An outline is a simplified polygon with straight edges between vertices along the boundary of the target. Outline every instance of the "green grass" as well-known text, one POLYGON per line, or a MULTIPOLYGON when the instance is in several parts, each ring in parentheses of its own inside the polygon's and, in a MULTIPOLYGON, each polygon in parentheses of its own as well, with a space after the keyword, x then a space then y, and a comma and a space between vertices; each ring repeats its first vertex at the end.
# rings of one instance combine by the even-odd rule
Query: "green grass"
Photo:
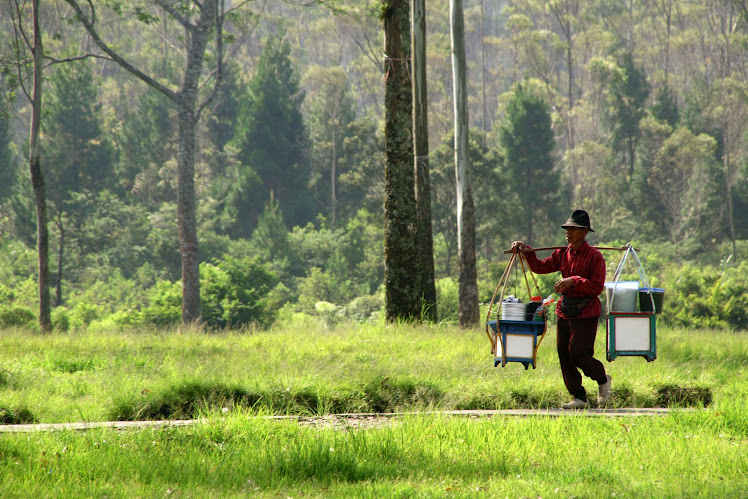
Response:
POLYGON ((298 497, 302 496, 363 497, 744 497, 748 489, 745 414, 734 413, 735 408, 719 413, 703 411, 650 418, 610 419, 575 417, 498 418, 475 420, 430 416, 404 417, 380 428, 345 431, 302 427, 290 421, 271 421, 236 411, 224 419, 215 418, 196 427, 133 431, 98 430, 5 435, 0 440, 0 494, 4 497, 56 496, 73 497, 151 497, 169 495, 180 497, 298 497))
MULTIPOLYGON (((596 418, 582 416, 474 419, 430 415, 402 417, 383 427, 357 430, 303 427, 288 421, 267 420, 264 415, 433 409, 553 407, 567 399, 555 355, 555 333, 551 330, 540 348, 537 369, 526 370, 516 362, 494 369, 488 340, 482 331, 466 331, 447 326, 374 325, 327 328, 313 324, 264 332, 209 334, 198 331, 146 331, 102 334, 74 333, 41 336, 16 329, 0 332, 0 415, 7 423, 203 417, 208 421, 193 427, 121 431, 105 429, 0 435, 0 497, 149 497, 153 496, 202 497, 285 496, 383 497, 745 497, 748 493, 748 333, 659 329, 657 361, 626 357, 604 364, 613 377, 614 406, 694 405, 698 410, 654 417, 596 418)), ((598 358, 604 358, 604 332, 598 336, 598 358)), ((596 383, 584 380, 590 393, 596 383)))
MULTIPOLYGON (((0 406, 9 413, 26 414, 26 419, 47 423, 102 420, 191 418, 213 409, 240 407, 278 414, 305 414, 355 412, 386 412, 427 408, 450 409, 484 409, 557 406, 568 398, 562 382, 555 353, 555 332, 552 327, 539 349, 537 369, 525 371, 519 362, 493 368, 489 342, 482 331, 466 331, 447 326, 379 325, 327 328, 312 325, 254 333, 237 332, 212 334, 196 331, 141 331, 121 333, 79 333, 40 335, 13 329, 0 333, 0 406)), ((745 333, 659 329, 658 336, 658 360, 648 363, 641 357, 620 357, 605 367, 613 377, 614 406, 710 405, 721 397, 745 396, 748 337, 745 333)), ((597 358, 605 358, 603 328, 598 336, 597 358)), ((588 392, 595 393, 596 383, 585 379, 588 392)))

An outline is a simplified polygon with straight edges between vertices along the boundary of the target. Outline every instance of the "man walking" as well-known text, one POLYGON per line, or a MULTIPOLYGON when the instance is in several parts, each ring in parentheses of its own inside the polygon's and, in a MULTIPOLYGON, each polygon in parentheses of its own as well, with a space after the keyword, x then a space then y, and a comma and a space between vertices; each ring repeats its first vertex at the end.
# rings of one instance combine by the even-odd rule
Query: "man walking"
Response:
POLYGON ((592 230, 588 213, 577 209, 561 227, 565 229, 568 247, 554 251, 553 255, 540 260, 530 246, 521 241, 512 242, 512 250, 525 253, 530 269, 537 274, 545 274, 560 271, 562 277, 553 287, 562 297, 557 306, 557 347, 561 370, 566 388, 573 397, 570 402, 563 404, 563 409, 580 409, 590 407, 579 370, 598 383, 598 405, 602 406, 608 403, 611 397, 611 376, 606 373, 603 364, 593 357, 598 320, 602 312, 602 306, 598 296, 603 292, 606 273, 605 260, 601 253, 586 242, 586 234, 592 230))

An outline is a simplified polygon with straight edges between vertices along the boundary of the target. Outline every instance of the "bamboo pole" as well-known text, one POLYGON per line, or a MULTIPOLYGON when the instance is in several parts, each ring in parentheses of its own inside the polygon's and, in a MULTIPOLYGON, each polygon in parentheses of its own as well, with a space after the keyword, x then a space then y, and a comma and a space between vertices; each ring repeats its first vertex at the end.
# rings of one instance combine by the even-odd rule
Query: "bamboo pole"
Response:
MULTIPOLYGON (((549 246, 551 247, 530 248, 526 248, 521 251, 521 253, 529 253, 546 250, 566 249, 569 246, 549 246)), ((631 246, 627 245, 617 247, 593 246, 593 248, 600 250, 614 250, 623 251, 627 250, 631 246)), ((502 251, 504 254, 517 253, 519 252, 512 249, 502 251)), ((633 249, 636 251, 639 251, 638 247, 633 249)))

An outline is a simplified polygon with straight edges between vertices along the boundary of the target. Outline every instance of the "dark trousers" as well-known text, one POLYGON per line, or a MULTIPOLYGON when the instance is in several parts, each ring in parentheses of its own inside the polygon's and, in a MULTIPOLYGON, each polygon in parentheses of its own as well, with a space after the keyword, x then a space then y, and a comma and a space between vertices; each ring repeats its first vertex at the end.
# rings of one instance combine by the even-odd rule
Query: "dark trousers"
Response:
POLYGON ((603 364, 593 357, 596 334, 598 322, 598 317, 576 319, 569 319, 557 318, 557 347, 561 370, 566 387, 571 395, 586 401, 586 392, 582 384, 582 378, 579 369, 588 377, 597 380, 602 379, 605 375, 605 370, 603 364))

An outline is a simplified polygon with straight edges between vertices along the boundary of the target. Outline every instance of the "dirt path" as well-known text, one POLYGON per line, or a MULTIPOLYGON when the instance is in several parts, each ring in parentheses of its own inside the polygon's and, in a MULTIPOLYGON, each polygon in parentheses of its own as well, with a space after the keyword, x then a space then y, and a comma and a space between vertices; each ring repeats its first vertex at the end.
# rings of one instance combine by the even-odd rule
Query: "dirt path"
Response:
MULTIPOLYGON (((676 411, 685 411, 694 409, 645 408, 594 409, 582 410, 554 409, 472 410, 459 410, 422 412, 342 414, 319 416, 266 416, 270 420, 285 420, 296 421, 302 426, 341 429, 362 429, 380 427, 396 422, 400 419, 419 415, 448 416, 473 418, 506 417, 620 417, 663 416, 676 411)), ((110 428, 122 430, 132 429, 177 427, 190 426, 206 422, 203 418, 195 420, 133 421, 121 421, 76 423, 0 425, 0 433, 77 430, 86 430, 96 428, 110 428)))

